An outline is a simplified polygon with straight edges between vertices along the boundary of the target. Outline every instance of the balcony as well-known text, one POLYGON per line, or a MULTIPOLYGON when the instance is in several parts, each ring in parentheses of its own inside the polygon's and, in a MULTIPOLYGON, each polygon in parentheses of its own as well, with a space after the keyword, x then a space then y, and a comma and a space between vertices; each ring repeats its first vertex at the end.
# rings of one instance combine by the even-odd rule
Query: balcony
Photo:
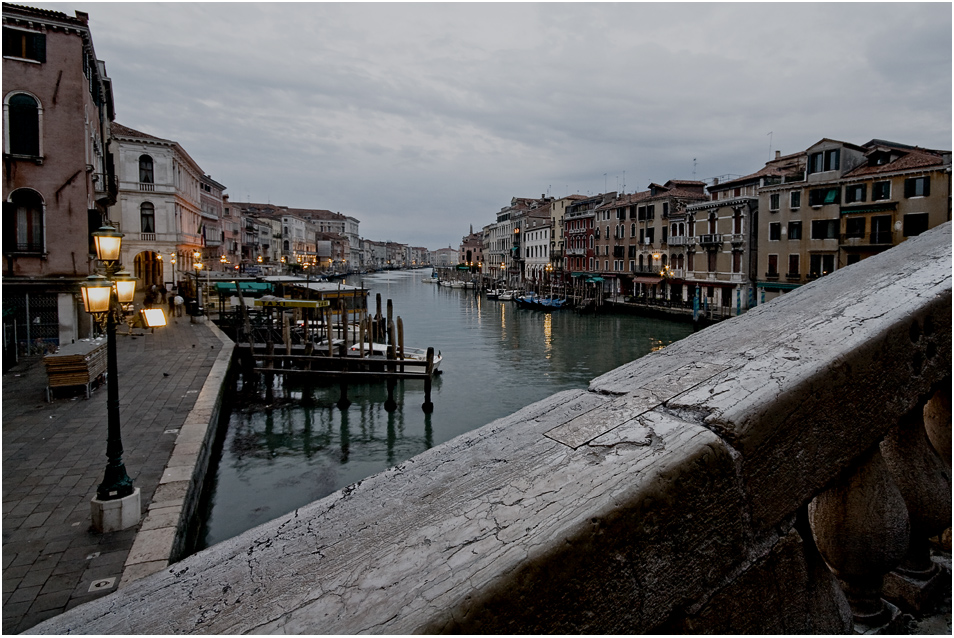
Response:
POLYGON ((687 236, 671 236, 668 240, 668 245, 672 247, 681 246, 685 246, 687 243, 687 236))
POLYGON ((743 245, 745 241, 745 236, 740 233, 736 233, 725 236, 728 240, 734 247, 738 247, 743 245))
POLYGON ((704 235, 698 235, 698 243, 703 246, 714 245, 721 245, 723 241, 723 236, 720 234, 708 234, 704 235))
POLYGON ((885 246, 891 246, 893 243, 893 233, 890 231, 874 231, 876 232, 861 234, 840 234, 840 243, 845 246, 868 246, 872 245, 885 246))
POLYGON ((779 280, 779 276, 780 276, 778 272, 766 272, 764 276, 765 280, 770 281, 775 281, 779 280))
POLYGON ((155 192, 155 183, 139 183, 138 187, 139 191, 144 192, 155 192))

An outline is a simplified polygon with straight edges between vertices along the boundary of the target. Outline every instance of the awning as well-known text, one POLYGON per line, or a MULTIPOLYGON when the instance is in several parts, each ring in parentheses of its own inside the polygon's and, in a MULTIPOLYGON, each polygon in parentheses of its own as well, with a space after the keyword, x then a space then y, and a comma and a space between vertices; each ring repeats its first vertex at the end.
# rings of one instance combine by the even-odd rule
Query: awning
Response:
POLYGON ((587 279, 586 278, 585 283, 599 283, 604 281, 602 277, 591 277, 587 279))
MULTIPOLYGON (((248 281, 237 282, 242 291, 267 291, 271 288, 270 284, 260 282, 248 281)), ((220 291, 234 291, 236 288, 236 282, 216 282, 215 285, 216 289, 220 291)))
POLYGON ((897 202, 887 202, 885 203, 874 203, 866 205, 854 206, 842 206, 840 211, 842 215, 856 213, 868 213, 877 212, 892 211, 897 209, 897 202))
POLYGON ((651 285, 660 283, 662 281, 662 277, 650 277, 640 276, 633 278, 633 282, 636 283, 647 284, 651 285))

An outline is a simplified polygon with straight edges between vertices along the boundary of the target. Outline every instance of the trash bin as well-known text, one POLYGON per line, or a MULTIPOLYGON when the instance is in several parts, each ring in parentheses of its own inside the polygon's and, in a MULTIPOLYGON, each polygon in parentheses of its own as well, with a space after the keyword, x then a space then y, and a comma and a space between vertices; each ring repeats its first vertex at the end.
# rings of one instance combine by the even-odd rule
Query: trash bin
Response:
POLYGON ((188 299, 186 302, 187 309, 187 313, 191 316, 198 316, 198 305, 196 299, 188 299))

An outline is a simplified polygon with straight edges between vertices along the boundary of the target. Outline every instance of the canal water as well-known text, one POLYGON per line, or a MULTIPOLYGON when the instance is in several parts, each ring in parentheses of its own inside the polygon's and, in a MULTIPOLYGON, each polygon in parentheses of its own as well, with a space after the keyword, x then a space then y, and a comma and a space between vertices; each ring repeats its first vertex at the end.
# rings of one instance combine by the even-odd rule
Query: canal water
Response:
MULTIPOLYGON (((423 413, 423 381, 399 381, 396 391, 398 410, 390 414, 383 408, 387 394, 383 383, 349 387, 350 409, 337 409, 338 387, 314 389, 312 407, 281 399, 268 406, 238 398, 232 407, 228 428, 216 455, 196 549, 220 542, 397 464, 432 447, 565 389, 585 389, 593 378, 691 334, 690 324, 622 315, 581 316, 568 309, 549 313, 518 308, 514 303, 489 300, 469 290, 443 287, 421 281, 431 270, 385 272, 351 277, 345 283, 369 288, 369 308, 373 313, 375 293, 393 301, 394 315, 403 319, 406 347, 433 347, 444 357, 432 389, 433 414, 423 413)), ((301 389, 290 386, 292 398, 300 396, 301 389)))

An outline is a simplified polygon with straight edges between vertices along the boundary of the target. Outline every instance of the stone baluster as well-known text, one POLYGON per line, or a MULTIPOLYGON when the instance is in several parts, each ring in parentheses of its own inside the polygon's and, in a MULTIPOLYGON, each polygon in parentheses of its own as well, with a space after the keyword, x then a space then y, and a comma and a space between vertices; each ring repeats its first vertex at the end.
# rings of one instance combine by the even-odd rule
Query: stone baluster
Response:
POLYGON ((920 613, 933 602, 941 581, 948 577, 931 558, 929 538, 939 535, 951 525, 951 479, 944 462, 929 441, 925 428, 924 411, 918 410, 902 420, 885 438, 881 445, 882 455, 906 503, 911 527, 911 537, 907 553, 898 568, 886 576, 883 595, 909 612, 920 613))
POLYGON ((927 403, 924 409, 924 423, 928 438, 935 449, 946 463, 948 469, 950 470, 952 463, 952 415, 951 402, 952 398, 951 379, 949 378, 941 383, 941 387, 927 403))
POLYGON ((901 562, 907 549, 909 536, 909 524, 905 503, 886 466, 877 445, 859 459, 860 464, 853 472, 844 476, 829 489, 816 497, 809 507, 809 518, 818 549, 842 585, 852 610, 856 633, 897 633, 902 628, 899 609, 881 598, 884 576, 901 562))

